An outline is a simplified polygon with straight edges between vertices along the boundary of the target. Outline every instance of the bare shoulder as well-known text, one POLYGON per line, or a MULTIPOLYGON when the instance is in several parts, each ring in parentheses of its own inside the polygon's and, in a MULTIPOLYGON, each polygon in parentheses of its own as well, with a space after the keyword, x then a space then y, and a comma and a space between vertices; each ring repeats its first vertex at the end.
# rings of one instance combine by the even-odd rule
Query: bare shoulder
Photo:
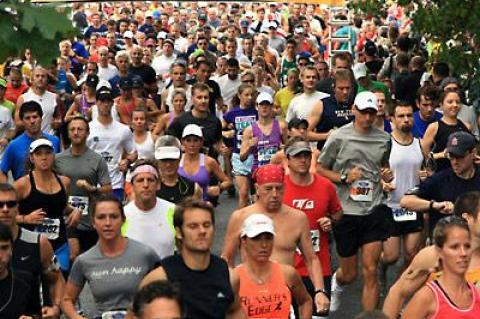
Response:
POLYGON ((282 204, 282 210, 284 214, 291 218, 296 220, 297 221, 302 221, 307 220, 305 213, 300 210, 296 209, 284 204, 282 204))
POLYGON ((167 275, 163 267, 160 266, 153 270, 144 277, 140 285, 140 288, 145 286, 152 282, 160 280, 168 280, 167 275))

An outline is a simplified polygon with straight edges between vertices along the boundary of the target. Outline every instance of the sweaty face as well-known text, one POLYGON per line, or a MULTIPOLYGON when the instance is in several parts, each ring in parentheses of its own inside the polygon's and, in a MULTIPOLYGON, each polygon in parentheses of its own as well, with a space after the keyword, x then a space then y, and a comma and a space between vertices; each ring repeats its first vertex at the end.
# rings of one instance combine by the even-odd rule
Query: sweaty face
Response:
POLYGON ((87 124, 84 121, 80 120, 72 120, 68 126, 68 135, 73 145, 80 145, 84 144, 88 136, 87 124))
POLYGON ((271 255, 273 250, 274 240, 274 236, 269 233, 262 233, 255 237, 251 238, 244 237, 242 240, 242 244, 245 248, 246 254, 247 252, 248 257, 258 261, 265 261, 269 259, 271 255))
POLYGON ((193 106, 197 111, 206 112, 209 110, 209 91, 205 91, 195 90, 195 91, 192 96, 192 102, 193 106))
POLYGON ((417 106, 419 109, 420 114, 424 120, 431 120, 434 114, 434 108, 433 101, 430 99, 422 95, 419 101, 417 101, 417 106))
POLYGON ((111 240, 117 238, 121 236, 121 227, 124 221, 124 219, 118 206, 116 202, 110 202, 106 201, 97 203, 94 216, 92 222, 93 226, 97 232, 101 240, 111 240))
POLYGON ((437 247, 443 268, 447 268, 453 272, 460 275, 464 275, 468 268, 472 252, 470 235, 468 231, 462 228, 454 226, 447 229, 447 238, 442 248, 437 247))
POLYGON ((413 125, 413 108, 409 106, 399 106, 395 108, 394 116, 393 114, 392 120, 394 124, 394 126, 404 133, 408 133, 411 132, 413 125))
POLYGON ((335 88, 334 89, 335 93, 335 97, 338 102, 343 103, 347 102, 352 88, 352 84, 350 80, 337 80, 335 84, 335 88))
POLYGON ((188 209, 184 212, 184 219, 182 227, 177 229, 177 238, 181 240, 182 244, 182 250, 185 250, 195 252, 209 252, 212 245, 214 236, 214 225, 210 213, 203 209, 194 208, 188 209))
POLYGON ((354 107, 354 111, 353 112, 355 116, 355 126, 357 126, 362 129, 370 129, 372 126, 375 120, 377 115, 376 116, 377 111, 374 109, 369 109, 361 111, 354 107))
POLYGON ((279 183, 267 183, 260 185, 256 184, 256 188, 258 197, 260 202, 264 205, 266 209, 270 211, 274 211, 280 209, 282 204, 283 196, 284 192, 284 188, 283 184, 279 183))
POLYGON ((157 178, 153 174, 149 173, 141 173, 136 175, 132 181, 134 193, 135 193, 135 198, 143 202, 147 202, 151 201, 155 199, 158 182, 157 178))

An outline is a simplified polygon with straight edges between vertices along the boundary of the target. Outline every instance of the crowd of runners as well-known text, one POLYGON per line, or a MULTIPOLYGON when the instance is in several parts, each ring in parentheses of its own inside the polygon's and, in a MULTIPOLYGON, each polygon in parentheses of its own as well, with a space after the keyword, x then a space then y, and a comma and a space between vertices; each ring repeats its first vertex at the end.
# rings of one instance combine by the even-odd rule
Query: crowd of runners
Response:
POLYGON ((447 63, 429 57, 437 44, 412 32, 412 20, 404 9, 393 4, 380 16, 355 15, 347 9, 296 3, 174 2, 149 1, 73 4, 72 21, 79 34, 58 44, 58 57, 48 65, 41 65, 30 48, 2 62, 0 76, 0 318, 159 318, 326 318, 339 309, 346 286, 362 275, 361 318, 480 318, 480 173, 477 168, 478 113, 447 63), (221 211, 229 217, 220 257, 212 254, 216 216, 226 195, 239 200, 235 211, 221 211), (94 299, 96 314, 86 315, 79 297, 86 284, 94 299), (394 282, 386 281, 389 266, 402 264, 394 282), (338 268, 330 262, 337 255, 338 268))

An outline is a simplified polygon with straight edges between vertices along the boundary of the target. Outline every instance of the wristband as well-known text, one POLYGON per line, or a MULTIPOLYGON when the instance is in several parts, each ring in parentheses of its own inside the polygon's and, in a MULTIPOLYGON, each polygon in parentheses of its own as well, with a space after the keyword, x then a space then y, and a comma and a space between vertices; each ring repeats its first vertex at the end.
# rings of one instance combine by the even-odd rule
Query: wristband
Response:
POLYGON ((434 200, 431 200, 429 205, 429 209, 431 210, 435 210, 433 207, 433 206, 435 202, 434 200))

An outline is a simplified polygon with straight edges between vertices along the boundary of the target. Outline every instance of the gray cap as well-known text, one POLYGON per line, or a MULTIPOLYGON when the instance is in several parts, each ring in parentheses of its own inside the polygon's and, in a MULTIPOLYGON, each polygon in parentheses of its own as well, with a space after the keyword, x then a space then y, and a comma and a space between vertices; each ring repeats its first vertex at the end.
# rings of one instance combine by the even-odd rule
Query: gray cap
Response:
POLYGON ((312 153, 312 151, 309 143, 305 141, 300 141, 293 143, 294 144, 288 146, 285 150, 285 154, 290 156, 294 156, 303 152, 307 152, 312 153))
POLYGON ((463 156, 468 151, 472 150, 476 145, 476 141, 475 137, 471 134, 467 132, 459 131, 461 132, 454 132, 449 136, 446 148, 447 153, 451 154, 455 156, 463 156))

